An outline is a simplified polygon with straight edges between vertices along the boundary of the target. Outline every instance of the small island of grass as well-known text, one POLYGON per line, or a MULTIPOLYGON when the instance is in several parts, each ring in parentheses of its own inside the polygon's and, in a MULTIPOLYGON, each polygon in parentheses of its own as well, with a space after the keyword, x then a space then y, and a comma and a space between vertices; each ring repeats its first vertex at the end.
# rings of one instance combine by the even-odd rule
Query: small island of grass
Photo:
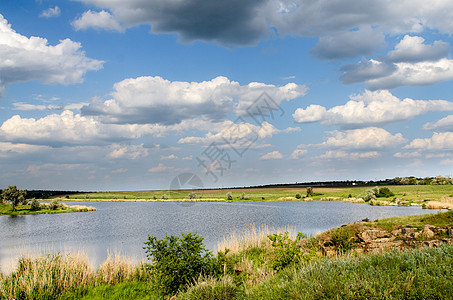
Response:
POLYGON ((83 206, 70 206, 60 203, 57 199, 49 203, 41 203, 35 199, 30 200, 26 198, 27 192, 19 189, 15 186, 11 186, 3 190, 0 196, 0 215, 16 215, 39 214, 52 214, 57 213, 80 212, 92 211, 96 210, 95 208, 83 206), (3 203, 8 202, 10 203, 3 203))
POLYGON ((95 211, 96 209, 92 207, 82 206, 77 205, 73 206, 69 206, 65 204, 58 203, 58 207, 54 209, 51 207, 51 203, 46 203, 40 204, 40 208, 32 208, 31 205, 20 205, 16 207, 14 211, 11 209, 11 205, 4 203, 0 203, 0 215, 19 215, 42 214, 52 214, 61 213, 80 212, 95 211))

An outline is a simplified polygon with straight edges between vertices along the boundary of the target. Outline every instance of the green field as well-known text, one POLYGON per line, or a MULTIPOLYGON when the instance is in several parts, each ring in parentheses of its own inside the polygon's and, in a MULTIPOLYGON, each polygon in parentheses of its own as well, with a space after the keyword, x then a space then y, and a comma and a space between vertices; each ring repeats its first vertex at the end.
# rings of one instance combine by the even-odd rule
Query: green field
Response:
MULTIPOLYGON (((313 187, 314 194, 306 198, 306 188, 289 187, 267 188, 214 189, 204 190, 138 191, 81 193, 64 196, 59 198, 68 200, 87 201, 185 201, 189 200, 189 194, 194 193, 196 198, 192 201, 227 201, 227 193, 231 193, 233 197, 231 201, 280 201, 284 200, 288 201, 303 200, 307 201, 314 200, 346 201, 351 202, 364 202, 359 200, 372 186, 364 187, 313 187), (301 195, 300 199, 296 198, 297 192, 301 195)), ((379 198, 369 204, 377 205, 422 205, 429 202, 440 202, 453 206, 453 185, 392 185, 387 186, 395 195, 387 198, 379 198)), ((440 208, 436 206, 430 208, 440 208)))

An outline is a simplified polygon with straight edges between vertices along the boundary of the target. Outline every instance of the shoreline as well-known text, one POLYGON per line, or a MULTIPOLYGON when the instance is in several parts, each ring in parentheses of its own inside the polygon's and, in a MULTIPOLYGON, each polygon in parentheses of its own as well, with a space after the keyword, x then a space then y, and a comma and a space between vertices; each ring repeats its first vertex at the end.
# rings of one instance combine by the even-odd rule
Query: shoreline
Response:
POLYGON ((396 198, 394 201, 384 200, 371 200, 367 202, 360 198, 352 198, 328 197, 317 199, 310 198, 298 199, 295 197, 281 197, 277 199, 248 199, 230 200, 219 198, 189 199, 180 198, 174 199, 77 199, 55 198, 51 200, 49 199, 39 199, 39 201, 48 201, 57 200, 63 202, 166 202, 170 203, 177 202, 188 202, 192 203, 207 202, 222 202, 226 203, 241 202, 251 202, 294 201, 306 202, 313 201, 339 201, 347 203, 357 203, 368 204, 372 206, 400 206, 421 207, 424 209, 445 209, 449 210, 453 209, 453 203, 433 200, 420 202, 407 201, 396 198))

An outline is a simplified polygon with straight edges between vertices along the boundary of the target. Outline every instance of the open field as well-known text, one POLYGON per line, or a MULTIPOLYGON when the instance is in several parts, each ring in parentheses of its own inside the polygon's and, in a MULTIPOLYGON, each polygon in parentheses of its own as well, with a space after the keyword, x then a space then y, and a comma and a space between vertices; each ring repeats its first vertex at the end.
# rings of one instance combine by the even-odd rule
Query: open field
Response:
MULTIPOLYGON (((371 187, 348 187, 344 188, 334 187, 315 187, 313 190, 314 194, 306 198, 306 188, 254 188, 232 189, 188 190, 156 191, 110 192, 85 193, 69 195, 59 199, 63 200, 84 201, 227 201, 227 194, 231 193, 232 197, 232 201, 280 201, 284 200, 289 201, 303 200, 307 201, 314 200, 333 201, 364 202, 362 198, 371 187), (296 198, 297 193, 301 194, 301 199, 296 198), (191 192, 194 199, 190 199, 191 192)), ((422 206, 424 203, 426 208, 453 208, 453 185, 391 185, 387 186, 395 195, 385 198, 379 198, 369 203, 373 205, 417 205, 422 206)))

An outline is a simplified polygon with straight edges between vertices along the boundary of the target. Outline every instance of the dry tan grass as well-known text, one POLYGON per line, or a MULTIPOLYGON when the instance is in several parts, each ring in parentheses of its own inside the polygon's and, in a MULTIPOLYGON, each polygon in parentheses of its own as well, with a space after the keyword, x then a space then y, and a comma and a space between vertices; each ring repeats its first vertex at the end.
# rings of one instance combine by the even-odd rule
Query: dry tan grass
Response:
POLYGON ((99 283, 116 284, 125 280, 129 280, 134 276, 135 268, 130 259, 121 255, 116 253, 112 255, 109 253, 106 260, 99 267, 96 274, 96 281, 99 285, 99 283))
POLYGON ((287 226, 279 228, 270 227, 267 225, 262 225, 258 227, 254 224, 251 224, 244 230, 239 233, 237 232, 231 232, 228 236, 224 237, 222 241, 217 244, 217 251, 224 251, 225 249, 229 249, 231 253, 238 253, 243 250, 252 247, 270 247, 270 241, 267 236, 270 234, 277 233, 289 232, 289 234, 293 239, 297 234, 295 227, 287 226))

